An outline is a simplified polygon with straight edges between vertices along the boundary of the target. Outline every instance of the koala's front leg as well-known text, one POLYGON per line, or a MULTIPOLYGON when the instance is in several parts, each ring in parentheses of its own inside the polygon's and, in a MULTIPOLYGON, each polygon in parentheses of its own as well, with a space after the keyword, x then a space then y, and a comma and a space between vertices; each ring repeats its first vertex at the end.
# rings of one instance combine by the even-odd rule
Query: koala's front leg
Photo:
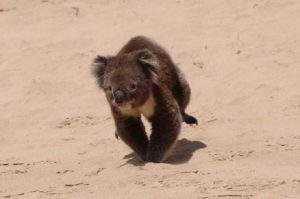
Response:
POLYGON ((162 112, 156 114, 153 118, 152 125, 152 133, 150 137, 150 140, 148 148, 147 157, 147 161, 152 162, 158 163, 164 161, 165 159, 171 151, 173 147, 176 143, 178 136, 180 132, 181 124, 182 121, 179 109, 175 108, 173 110, 165 111, 160 111, 162 112))
POLYGON ((145 131, 145 128, 142 122, 140 117, 137 118, 133 117, 123 117, 121 118, 115 118, 117 119, 116 124, 118 135, 139 157, 144 161, 146 160, 146 156, 148 144, 148 138, 145 131))

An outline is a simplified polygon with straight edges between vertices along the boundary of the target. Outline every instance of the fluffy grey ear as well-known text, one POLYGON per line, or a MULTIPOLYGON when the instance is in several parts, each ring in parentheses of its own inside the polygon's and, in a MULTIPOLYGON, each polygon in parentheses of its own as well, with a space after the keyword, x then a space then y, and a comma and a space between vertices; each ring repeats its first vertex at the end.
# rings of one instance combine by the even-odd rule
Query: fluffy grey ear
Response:
POLYGON ((98 81, 98 83, 101 89, 102 87, 103 89, 104 75, 107 64, 107 58, 103 56, 99 56, 99 54, 94 60, 92 65, 93 65, 94 69, 93 67, 93 73, 96 77, 98 81))
POLYGON ((146 49, 138 52, 138 63, 140 64, 148 78, 150 78, 154 84, 159 84, 159 73, 160 75, 159 63, 156 56, 150 51, 146 49))

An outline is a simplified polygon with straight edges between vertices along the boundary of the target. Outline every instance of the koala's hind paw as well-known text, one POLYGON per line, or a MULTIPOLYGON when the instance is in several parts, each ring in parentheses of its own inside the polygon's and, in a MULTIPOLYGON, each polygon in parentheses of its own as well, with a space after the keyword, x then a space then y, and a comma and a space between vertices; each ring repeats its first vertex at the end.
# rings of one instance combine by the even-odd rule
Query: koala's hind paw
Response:
POLYGON ((198 122, 196 118, 192 116, 185 113, 181 116, 183 117, 183 121, 187 124, 194 125, 192 124, 198 125, 198 122))

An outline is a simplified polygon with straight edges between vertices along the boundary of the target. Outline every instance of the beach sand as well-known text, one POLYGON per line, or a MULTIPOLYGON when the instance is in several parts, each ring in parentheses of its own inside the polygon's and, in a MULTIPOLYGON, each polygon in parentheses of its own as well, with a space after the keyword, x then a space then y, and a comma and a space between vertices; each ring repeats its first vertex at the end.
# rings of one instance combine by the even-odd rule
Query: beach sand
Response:
POLYGON ((0 198, 119 198, 146 199, 161 198, 165 199, 184 198, 206 199, 215 198, 300 198, 300 2, 296 0, 252 0, 248 1, 230 0, 168 0, 162 1, 114 0, 0 0, 0 198), (114 124, 104 95, 98 88, 91 71, 91 62, 96 55, 114 55, 133 36, 144 35, 154 39, 168 50, 174 61, 184 72, 191 86, 192 96, 187 112, 197 117, 200 125, 193 127, 183 124, 178 144, 167 162, 162 164, 142 164, 125 144, 114 137, 114 124))

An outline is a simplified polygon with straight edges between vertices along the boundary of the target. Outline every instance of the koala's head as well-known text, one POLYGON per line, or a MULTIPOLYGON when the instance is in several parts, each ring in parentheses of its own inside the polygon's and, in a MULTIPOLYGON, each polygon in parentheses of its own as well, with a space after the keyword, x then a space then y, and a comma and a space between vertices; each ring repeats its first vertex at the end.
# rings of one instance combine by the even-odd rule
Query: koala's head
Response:
POLYGON ((112 105, 122 110, 128 109, 141 106, 146 100, 149 96, 153 84, 158 84, 159 78, 158 80, 159 72, 158 61, 155 55, 148 50, 137 50, 139 51, 134 51, 127 54, 123 54, 112 57, 97 56, 94 61, 95 68, 94 73, 97 78, 99 86, 103 89, 106 95, 108 102, 112 105))

